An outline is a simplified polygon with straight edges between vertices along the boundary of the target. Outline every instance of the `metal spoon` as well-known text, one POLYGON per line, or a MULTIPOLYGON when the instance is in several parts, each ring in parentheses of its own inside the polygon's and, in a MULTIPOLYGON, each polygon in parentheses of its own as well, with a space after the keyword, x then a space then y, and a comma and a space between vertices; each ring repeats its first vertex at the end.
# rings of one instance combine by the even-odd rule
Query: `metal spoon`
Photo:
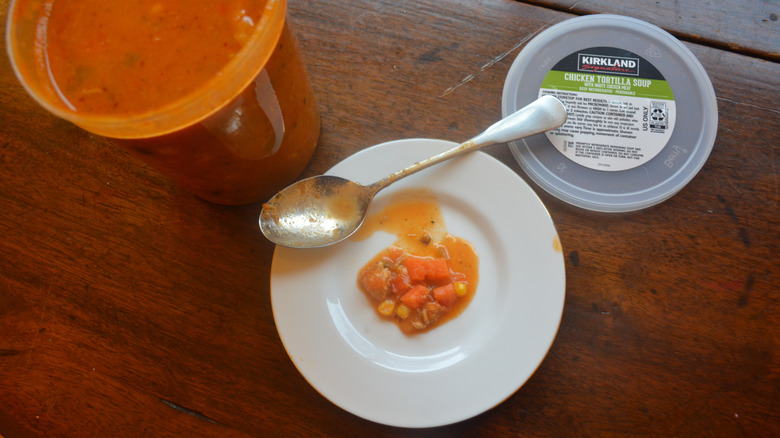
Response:
POLYGON ((313 248, 327 246, 346 239, 356 231, 364 221, 369 205, 376 194, 390 184, 440 162, 459 156, 488 145, 507 142, 557 128, 565 123, 567 115, 563 104, 552 96, 544 96, 496 123, 480 134, 454 148, 419 162, 366 186, 335 176, 321 175, 302 180, 287 187, 263 205, 259 223, 263 234, 270 240, 279 245, 294 248, 313 248))

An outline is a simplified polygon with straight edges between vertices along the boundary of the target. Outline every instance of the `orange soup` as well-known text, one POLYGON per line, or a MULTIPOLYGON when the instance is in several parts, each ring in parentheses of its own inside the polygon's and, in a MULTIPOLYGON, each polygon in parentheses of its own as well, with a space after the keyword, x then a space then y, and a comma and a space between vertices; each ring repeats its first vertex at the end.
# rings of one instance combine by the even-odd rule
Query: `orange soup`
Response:
POLYGON ((52 5, 45 32, 46 58, 52 79, 62 96, 73 109, 89 113, 124 115, 143 112, 163 106, 190 93, 220 71, 242 47, 251 34, 263 11, 265 0, 55 0, 52 5))
POLYGON ((372 303, 378 315, 396 323, 405 334, 419 333, 433 328, 459 315, 466 307, 476 292, 478 280, 478 258, 471 244, 463 239, 449 234, 434 196, 426 190, 407 190, 396 195, 390 205, 380 212, 368 217, 355 238, 359 240, 379 230, 390 232, 397 236, 396 242, 379 253, 365 264, 358 274, 357 280, 358 286, 372 303))
POLYGON ((89 131, 111 139, 188 190, 206 200, 222 204, 245 204, 263 201, 295 180, 313 155, 319 134, 320 118, 316 100, 299 53, 297 42, 286 20, 285 0, 16 0, 10 34, 12 57, 23 82, 33 83, 30 92, 50 106, 52 111, 89 131))

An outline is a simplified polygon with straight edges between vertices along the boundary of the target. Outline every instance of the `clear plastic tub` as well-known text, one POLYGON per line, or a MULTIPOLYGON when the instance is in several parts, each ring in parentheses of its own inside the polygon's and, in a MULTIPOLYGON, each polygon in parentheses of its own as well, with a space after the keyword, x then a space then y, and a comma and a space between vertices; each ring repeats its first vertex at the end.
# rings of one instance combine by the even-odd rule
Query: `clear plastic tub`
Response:
MULTIPOLYGON (((147 11, 140 5, 121 7, 133 12, 102 20, 75 27, 84 41, 100 41, 92 37, 112 26, 114 50, 99 51, 85 45, 75 43, 67 46, 83 60, 71 70, 103 73, 123 83, 113 86, 88 86, 88 97, 126 95, 131 99, 114 99, 132 108, 119 113, 103 108, 80 107, 69 101, 52 75, 52 49, 65 32, 57 33, 55 23, 71 24, 73 17, 93 17, 89 14, 61 15, 57 18, 56 14, 88 7, 83 1, 58 2, 54 9, 50 0, 13 0, 9 8, 6 39, 10 61, 19 80, 33 98, 48 111, 88 131, 108 138, 202 199, 221 204, 245 204, 263 201, 292 182, 306 166, 315 150, 320 128, 320 117, 315 97, 293 33, 286 19, 286 0, 272 0, 223 22, 223 16, 211 16, 222 9, 215 4, 204 10, 193 8, 186 2, 166 2, 147 11), (205 38, 199 26, 207 24, 223 29, 223 39, 211 34, 212 44, 195 44, 205 38), (214 63, 217 71, 199 81, 186 80, 190 72, 209 71, 214 63), (232 54, 224 38, 244 40, 237 52, 232 54), (153 25, 143 13, 153 13, 158 6, 163 11, 153 25), (154 44, 144 43, 154 35, 167 30, 154 44), (184 50, 177 47, 176 41, 194 42, 184 50), (177 95, 161 92, 179 88, 186 89, 177 95), (120 64, 113 62, 117 54, 126 56, 120 64), (183 19, 181 26, 160 23, 174 22, 183 19), (141 96, 154 103, 140 104, 141 96), (151 98, 158 94, 165 97, 156 102, 151 98), (249 29, 234 26, 250 23, 249 29), (138 30, 130 35, 125 29, 138 30)), ((61 50, 57 56, 70 62, 78 57, 61 50)), ((99 7, 102 16, 111 15, 113 4, 99 7)))
POLYGON ((718 116, 715 93, 705 70, 695 57, 680 41, 658 27, 636 19, 613 15, 592 15, 568 20, 551 27, 534 38, 518 55, 508 73, 503 92, 503 115, 508 115, 542 95, 551 94, 562 100, 569 114, 568 122, 559 129, 511 143, 510 148, 524 171, 542 188, 563 201, 585 209, 606 212, 623 212, 643 209, 668 199, 690 182, 706 162, 715 141, 718 116))

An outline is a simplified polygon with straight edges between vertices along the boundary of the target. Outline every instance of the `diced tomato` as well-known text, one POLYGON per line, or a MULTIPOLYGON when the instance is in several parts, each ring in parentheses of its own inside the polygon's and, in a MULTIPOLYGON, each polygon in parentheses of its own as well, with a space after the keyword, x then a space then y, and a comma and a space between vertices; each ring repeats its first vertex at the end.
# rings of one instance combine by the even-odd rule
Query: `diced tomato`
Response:
POLYGON ((403 260, 403 266, 407 269, 411 284, 417 284, 427 282, 436 285, 442 285, 452 282, 449 267, 446 260, 442 258, 419 257, 409 256, 403 260))
POLYGON ((411 283, 420 283, 424 281, 426 276, 427 266, 426 262, 428 259, 421 257, 409 256, 404 259, 402 263, 404 267, 406 267, 411 283))
POLYGON ((444 286, 434 288, 432 292, 434 297, 435 301, 445 307, 448 307, 454 304, 458 299, 455 288, 453 282, 444 286))
POLYGON ((406 305, 411 308, 415 309, 419 308, 429 301, 429 289, 425 286, 417 285, 410 288, 405 294, 401 296, 401 301, 406 305))
POLYGON ((437 285, 445 285, 452 282, 449 267, 446 260, 442 258, 437 258, 428 260, 425 278, 429 283, 437 285))
POLYGON ((396 294, 402 294, 408 290, 411 286, 411 284, 407 270, 404 266, 398 266, 394 272, 391 278, 390 283, 392 290, 396 294))

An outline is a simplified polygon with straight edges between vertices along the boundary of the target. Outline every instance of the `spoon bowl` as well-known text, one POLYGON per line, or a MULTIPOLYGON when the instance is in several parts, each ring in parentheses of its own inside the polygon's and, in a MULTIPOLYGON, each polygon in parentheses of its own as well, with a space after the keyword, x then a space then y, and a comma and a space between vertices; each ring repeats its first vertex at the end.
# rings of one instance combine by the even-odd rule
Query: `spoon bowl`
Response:
POLYGON ((259 222, 262 233, 271 241, 279 245, 294 248, 314 248, 326 246, 342 241, 354 233, 364 221, 371 201, 378 192, 398 180, 431 166, 491 144, 504 143, 557 128, 564 124, 567 117, 565 108, 562 103, 552 96, 544 96, 496 123, 477 136, 451 149, 402 169, 370 185, 362 185, 337 176, 323 175, 304 179, 285 188, 263 205, 259 222))
POLYGON ((337 176, 321 175, 302 180, 281 191, 263 206, 260 221, 261 230, 268 239, 280 245, 297 248, 311 248, 335 243, 347 238, 359 228, 362 223, 372 198, 365 195, 367 187, 337 176))

